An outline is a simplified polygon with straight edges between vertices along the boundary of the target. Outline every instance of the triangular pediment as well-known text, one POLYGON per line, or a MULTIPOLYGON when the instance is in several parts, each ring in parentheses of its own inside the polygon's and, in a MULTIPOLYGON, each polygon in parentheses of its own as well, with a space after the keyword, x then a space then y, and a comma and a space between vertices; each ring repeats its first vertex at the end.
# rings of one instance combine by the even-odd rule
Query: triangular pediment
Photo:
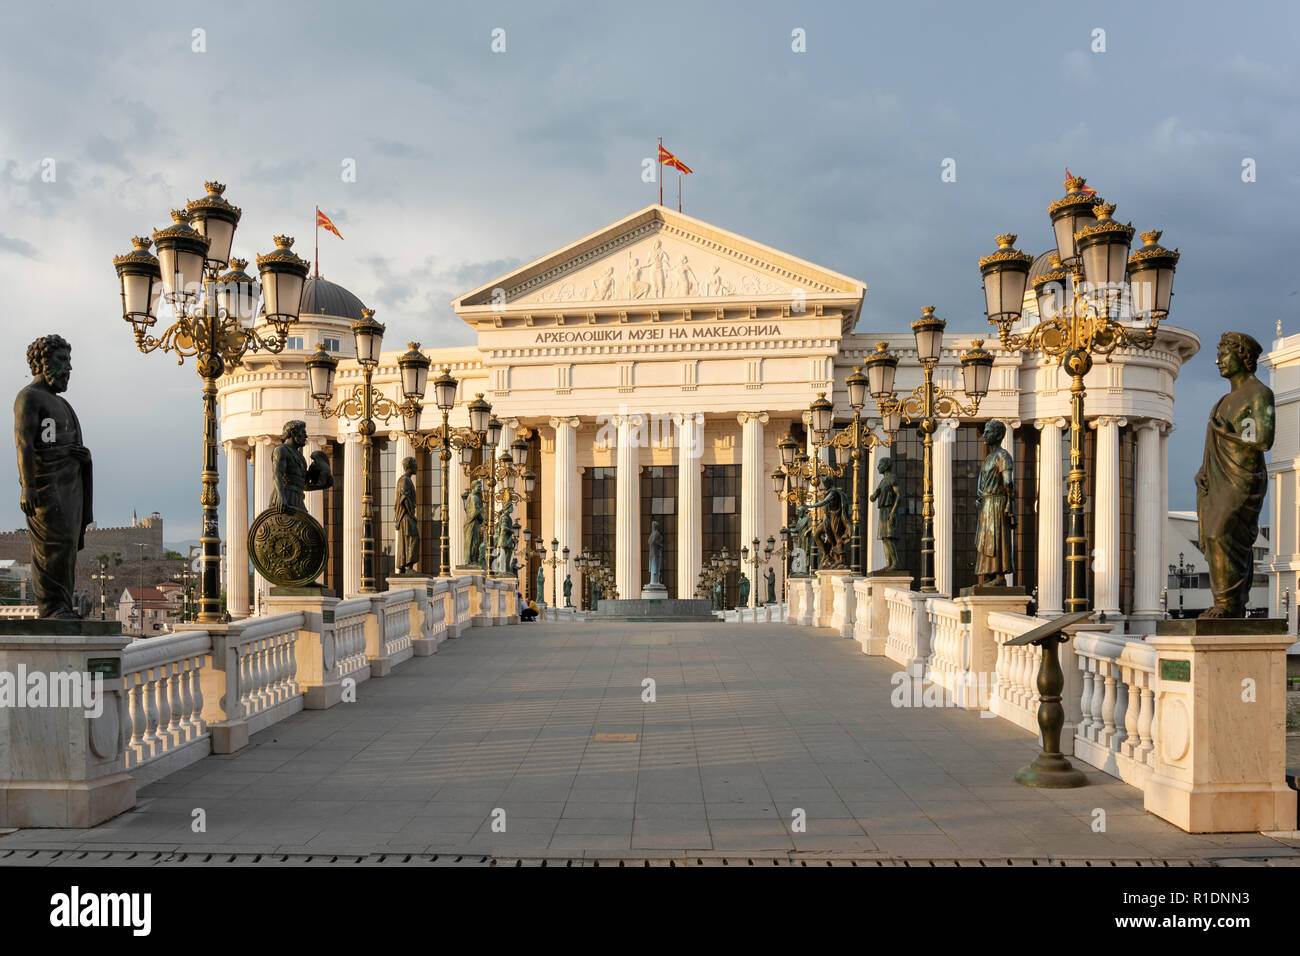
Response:
POLYGON ((852 296, 860 300, 866 289, 865 283, 830 271, 664 207, 655 204, 476 289, 451 303, 454 309, 493 306, 506 309, 569 306, 596 308, 619 304, 638 305, 736 300, 786 299, 800 292, 808 298, 852 296))

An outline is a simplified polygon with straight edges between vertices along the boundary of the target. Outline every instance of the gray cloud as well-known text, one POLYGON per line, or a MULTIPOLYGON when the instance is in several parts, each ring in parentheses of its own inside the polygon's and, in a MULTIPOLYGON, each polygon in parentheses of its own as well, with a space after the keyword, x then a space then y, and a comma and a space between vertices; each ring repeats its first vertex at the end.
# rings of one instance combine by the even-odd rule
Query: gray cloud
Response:
MULTIPOLYGON (((1205 0, 1169 10, 1130 2, 1049 8, 1035 14, 965 5, 706 5, 669 0, 652 6, 502 3, 487 8, 396 2, 357 12, 344 0, 320 0, 306 18, 295 7, 234 1, 212 18, 180 5, 133 12, 83 3, 75 12, 29 4, 0 64, 2 88, 23 91, 0 107, 2 231, 32 253, 1 242, 8 290, 22 311, 73 340, 79 356, 71 392, 96 457, 97 510, 105 524, 129 520, 130 508, 165 513, 169 539, 196 536, 197 388, 192 368, 136 352, 119 310, 111 257, 216 176, 244 213, 235 247, 244 254, 267 250, 272 233, 290 232, 309 256, 313 206, 328 211, 348 238, 321 237, 322 271, 382 310, 392 338, 467 344, 473 335, 448 307, 449 299, 654 201, 658 191, 639 176, 658 136, 697 171, 685 180, 685 212, 868 282, 862 331, 900 329, 931 302, 960 330, 985 326, 976 259, 1006 230, 1036 253, 1052 242, 1046 211, 1069 164, 1140 228, 1164 228, 1166 243, 1182 247, 1173 321, 1212 342, 1229 326, 1271 342, 1275 319, 1300 330, 1297 298, 1275 277, 1289 274, 1298 248, 1286 210, 1300 208, 1300 103, 1293 46, 1300 12, 1279 0, 1242 13, 1205 0), (284 37, 292 37, 292 69, 268 81, 267 63, 284 63, 284 37), (1090 52, 1092 26, 1106 28, 1109 53, 1090 52), (190 52, 190 31, 207 28, 208 53, 190 52), (507 53, 490 52, 492 28, 507 30, 507 53), (342 158, 358 159, 357 182, 340 180, 342 158), (808 53, 790 52, 793 28, 806 29, 808 53), (1257 160, 1258 182, 1240 181, 1242 158, 1257 160), (43 158, 58 160, 57 182, 41 182, 43 158), (944 158, 957 160, 957 182, 939 181, 944 158), (161 435, 180 436, 176 454, 161 454, 161 435)), ((1170 474, 1191 474, 1200 461, 1204 414, 1222 388, 1207 348, 1180 376, 1170 474)), ((22 523, 15 500, 3 500, 0 529, 22 523)), ((1193 507, 1190 485, 1174 482, 1171 507, 1193 507)), ((21 361, 3 360, 5 383, 25 380, 21 361)), ((14 462, 0 455, 0 486, 14 487, 14 462)), ((676 177, 669 175, 664 196, 675 202, 676 177)))

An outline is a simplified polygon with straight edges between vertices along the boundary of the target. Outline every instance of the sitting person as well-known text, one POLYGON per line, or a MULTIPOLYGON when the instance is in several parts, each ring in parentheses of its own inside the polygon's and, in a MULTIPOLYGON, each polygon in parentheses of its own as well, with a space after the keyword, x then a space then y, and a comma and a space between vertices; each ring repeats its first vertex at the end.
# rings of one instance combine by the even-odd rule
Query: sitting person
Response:
POLYGON ((522 596, 519 594, 520 605, 522 608, 520 615, 521 622, 531 622, 536 620, 538 616, 538 611, 536 605, 532 600, 528 601, 525 607, 523 603, 522 596))

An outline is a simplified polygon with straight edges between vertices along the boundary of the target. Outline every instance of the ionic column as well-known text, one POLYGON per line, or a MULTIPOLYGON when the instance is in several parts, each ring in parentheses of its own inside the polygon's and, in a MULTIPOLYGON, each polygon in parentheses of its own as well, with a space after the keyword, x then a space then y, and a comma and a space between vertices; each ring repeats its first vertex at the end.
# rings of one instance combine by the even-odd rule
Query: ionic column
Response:
MULTIPOLYGON (((254 503, 253 512, 254 518, 269 507, 273 480, 272 454, 275 443, 272 438, 264 436, 249 440, 253 447, 254 459, 254 503)), ((260 612, 262 601, 269 590, 270 585, 262 575, 254 571, 254 592, 251 596, 255 613, 260 612)))
POLYGON ((1063 572, 1064 552, 1062 450, 1062 431, 1066 423, 1063 417, 1034 422, 1040 432, 1038 474, 1038 614, 1043 617, 1055 617, 1063 614, 1063 572))
MULTIPOLYGON (((736 419, 742 427, 742 459, 740 541, 742 547, 751 547, 754 539, 759 538, 761 548, 764 535, 762 516, 763 490, 766 477, 763 473, 763 457, 764 426, 769 417, 767 412, 741 412, 736 419)), ((757 604, 758 582, 751 580, 751 603, 757 604)), ((746 574, 753 573, 751 568, 746 574)))
POLYGON ((935 588, 939 594, 951 596, 953 592, 952 583, 953 553, 952 515, 953 503, 952 471, 957 422, 953 420, 941 420, 934 436, 933 451, 933 474, 934 490, 935 588))
POLYGON ((1164 465, 1160 423, 1150 419, 1137 428, 1137 455, 1136 466, 1137 484, 1135 506, 1136 554, 1134 606, 1134 615, 1158 615, 1160 611, 1161 582, 1165 579, 1165 561, 1162 547, 1164 519, 1161 513, 1163 494, 1161 483, 1164 465))
POLYGON ((694 598, 702 563, 701 481, 704 417, 700 412, 676 416, 679 441, 678 462, 677 573, 677 598, 682 599, 694 598))
POLYGON ((227 563, 225 584, 227 609, 233 619, 247 618, 249 611, 249 588, 247 538, 249 521, 248 510, 248 447, 242 443, 227 440, 224 444, 227 460, 226 486, 225 490, 227 563))
MULTIPOLYGON (((323 525, 325 521, 325 493, 321 491, 305 493, 305 507, 309 514, 323 525)), ((318 451, 326 451, 328 438, 321 436, 310 436, 303 452, 310 468, 312 454, 318 451)))
MULTIPOLYGON (((553 417, 548 422, 555 431, 554 473, 552 477, 553 501, 552 537, 559 542, 560 550, 568 546, 572 558, 581 552, 581 544, 576 535, 576 523, 578 475, 576 461, 576 434, 581 420, 576 417, 553 417)), ((557 563, 554 574, 560 575, 562 583, 563 568, 557 563)), ((551 572, 548 562, 548 578, 551 572)), ((559 600, 559 589, 555 592, 559 600)), ((547 542, 548 551, 551 545, 547 542)))
POLYGON ((639 443, 644 427, 642 415, 617 415, 616 509, 616 584, 619 596, 624 599, 639 598, 641 590, 640 556, 639 443))
POLYGON ((356 595, 361 587, 362 571, 362 535, 363 531, 362 510, 363 480, 361 435, 349 433, 341 438, 344 444, 343 535, 343 582, 344 598, 356 595))
POLYGON ((1092 424, 1096 431, 1096 465, 1094 507, 1094 539, 1090 563, 1094 574, 1094 599, 1095 609, 1111 615, 1119 614, 1120 584, 1119 537, 1120 533, 1119 488, 1119 428, 1126 420, 1108 416, 1100 416, 1092 424))

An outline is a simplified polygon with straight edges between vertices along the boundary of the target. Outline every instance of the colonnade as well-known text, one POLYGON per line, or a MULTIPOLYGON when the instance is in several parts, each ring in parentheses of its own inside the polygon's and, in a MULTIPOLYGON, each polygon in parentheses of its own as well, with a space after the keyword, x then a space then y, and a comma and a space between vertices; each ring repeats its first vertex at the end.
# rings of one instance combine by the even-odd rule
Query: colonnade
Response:
MULTIPOLYGON (((1149 418, 1137 424, 1134 501, 1135 585, 1132 617, 1153 619, 1160 614, 1167 504, 1169 423, 1149 418)), ((1086 422, 1095 433, 1092 553, 1095 608, 1111 617, 1120 614, 1120 549, 1121 505, 1119 434, 1127 419, 1101 415, 1086 422)), ((1031 422, 1039 430, 1037 580, 1015 582, 1038 590, 1039 614, 1045 616, 1063 613, 1065 474, 1061 461, 1070 422, 1061 416, 1031 422)), ((678 596, 693 596, 703 559, 702 489, 704 414, 680 413, 673 415, 677 477, 676 571, 678 596)), ((620 597, 639 597, 643 585, 641 507, 641 448, 648 430, 635 414, 617 417, 616 537, 612 543, 620 597)), ((226 441, 225 532, 228 568, 247 568, 248 466, 251 457, 254 484, 253 515, 268 506, 272 479, 271 456, 278 436, 226 441)), ((533 427, 549 427, 554 435, 553 469, 540 483, 550 498, 550 527, 542 527, 543 541, 557 540, 575 556, 582 550, 581 477, 577 462, 580 416, 556 416, 533 427)), ((777 532, 765 523, 769 473, 776 463, 765 458, 764 430, 770 419, 768 411, 744 411, 732 418, 739 427, 740 499, 740 545, 777 532)), ((341 437, 310 435, 306 453, 343 443, 343 584, 345 594, 356 594, 361 581, 361 436, 349 432, 341 437)), ((953 465, 957 421, 941 421, 934 442, 936 590, 943 595, 953 593, 953 465)), ((460 563, 464 545, 459 503, 466 481, 455 459, 449 473, 449 541, 453 565, 460 563)), ((245 574, 226 575, 227 602, 232 617, 241 618, 267 586, 257 575, 250 595, 245 574)), ((861 510, 870 546, 868 569, 883 563, 875 507, 864 501, 861 510)), ((889 451, 877 446, 865 459, 868 495, 876 484, 878 463, 889 451)), ((508 451, 520 422, 507 418, 496 456, 508 451)), ((323 496, 307 495, 308 508, 316 519, 325 522, 323 496)), ((395 469, 412 450, 408 439, 396 434, 395 469)), ((526 522, 528 504, 516 505, 516 517, 526 522)), ((576 596, 580 592, 578 570, 571 564, 576 596)), ((1014 441, 1003 444, 1014 454, 1014 441)))

